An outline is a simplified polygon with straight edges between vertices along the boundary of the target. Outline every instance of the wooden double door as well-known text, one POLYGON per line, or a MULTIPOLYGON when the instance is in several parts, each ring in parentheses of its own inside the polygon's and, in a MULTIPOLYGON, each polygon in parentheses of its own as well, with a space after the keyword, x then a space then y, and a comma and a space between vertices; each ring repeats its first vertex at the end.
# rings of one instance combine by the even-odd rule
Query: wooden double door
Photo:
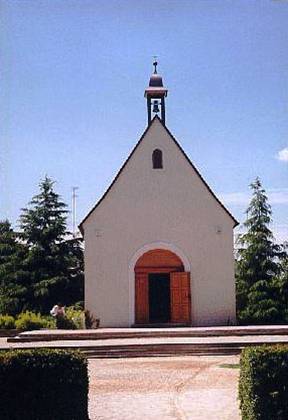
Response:
POLYGON ((190 272, 171 272, 162 269, 157 272, 151 272, 145 271, 139 272, 135 272, 135 318, 136 324, 161 323, 185 323, 190 324, 191 320, 191 303, 190 280, 190 272))

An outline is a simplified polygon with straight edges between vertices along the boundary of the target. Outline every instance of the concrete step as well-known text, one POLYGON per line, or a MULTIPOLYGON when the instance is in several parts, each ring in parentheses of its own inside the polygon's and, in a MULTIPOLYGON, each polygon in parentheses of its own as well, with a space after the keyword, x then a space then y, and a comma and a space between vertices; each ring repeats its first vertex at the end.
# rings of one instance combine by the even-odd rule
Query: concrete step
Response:
POLYGON ((77 340, 73 341, 65 340, 61 341, 25 342, 15 342, 6 344, 5 348, 45 348, 78 349, 88 357, 102 358, 125 357, 140 357, 182 355, 204 355, 237 354, 245 347, 266 344, 284 344, 288 345, 288 336, 280 335, 261 335, 255 336, 203 337, 156 337, 152 338, 148 337, 123 339, 116 338, 108 340, 77 340))
POLYGON ((249 336, 272 335, 288 335, 288 325, 274 325, 272 326, 243 326, 211 327, 184 327, 162 328, 153 327, 151 328, 101 328, 94 330, 43 330, 24 332, 14 337, 10 337, 6 340, 11 343, 16 342, 31 342, 69 340, 95 340, 118 339, 141 338, 188 337, 212 337, 249 336))
POLYGON ((115 348, 103 348, 101 349, 93 348, 88 349, 84 348, 80 350, 87 358, 116 358, 139 357, 161 357, 191 355, 229 355, 241 353, 241 348, 236 346, 207 346, 177 345, 179 346, 171 345, 162 345, 154 346, 146 346, 145 348, 142 346, 137 347, 133 346, 130 347, 126 346, 115 348))
MULTIPOLYGON (((197 344, 197 345, 181 343, 171 344, 148 344, 135 345, 131 344, 107 346, 82 346, 78 347, 77 344, 64 346, 55 344, 55 346, 50 345, 49 348, 62 349, 77 349, 88 358, 116 358, 139 357, 150 357, 157 356, 159 357, 183 355, 217 355, 236 354, 240 353, 243 346, 238 345, 208 344, 197 344)), ((34 349, 35 347, 42 348, 46 346, 37 346, 27 345, 24 347, 12 347, 16 348, 34 349)))

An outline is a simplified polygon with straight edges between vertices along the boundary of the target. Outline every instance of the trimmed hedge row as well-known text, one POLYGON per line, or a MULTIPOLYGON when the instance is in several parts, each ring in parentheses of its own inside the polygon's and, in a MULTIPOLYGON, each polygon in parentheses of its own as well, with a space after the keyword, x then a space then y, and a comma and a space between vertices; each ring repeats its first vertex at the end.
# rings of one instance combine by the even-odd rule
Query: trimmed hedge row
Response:
POLYGON ((281 420, 288 420, 288 346, 280 345, 266 346, 250 347, 243 350, 241 355, 240 364, 239 396, 242 415, 242 420, 270 420, 274 419, 281 420))
POLYGON ((0 414, 1 420, 83 420, 88 420, 88 380, 87 361, 78 351, 47 349, 35 349, 33 350, 13 350, 0 352, 0 414))

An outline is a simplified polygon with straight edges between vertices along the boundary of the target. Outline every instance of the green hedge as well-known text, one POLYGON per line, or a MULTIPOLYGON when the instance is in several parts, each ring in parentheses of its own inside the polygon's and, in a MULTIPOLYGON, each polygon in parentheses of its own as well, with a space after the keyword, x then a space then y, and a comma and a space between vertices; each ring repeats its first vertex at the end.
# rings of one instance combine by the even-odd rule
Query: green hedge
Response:
POLYGON ((15 329, 15 320, 13 316, 7 315, 0 315, 0 329, 15 329))
POLYGON ((16 328, 22 330, 34 330, 50 328, 54 321, 51 316, 51 321, 48 317, 44 317, 39 313, 35 313, 31 311, 26 311, 19 314, 15 322, 16 328))
POLYGON ((288 420, 288 346, 280 345, 268 346, 250 347, 242 351, 240 362, 239 396, 242 415, 242 420, 288 420))
POLYGON ((57 328, 62 329, 84 329, 85 327, 85 318, 84 311, 73 306, 70 306, 65 308, 65 316, 57 321, 57 328))
MULTIPOLYGON (((56 319, 49 315, 45 315, 31 311, 26 311, 19 314, 15 317, 4 314, 0 314, 0 329, 14 329, 16 328, 24 331, 42 329, 56 329, 56 319)), ((89 313, 89 311, 85 311, 77 306, 70 306, 65 309, 65 316, 57 322, 57 328, 62 329, 85 329, 87 324, 87 328, 91 326, 96 320, 89 313)))
POLYGON ((0 352, 0 420, 88 420, 88 381, 87 362, 78 351, 47 349, 36 349, 32 350, 13 350, 0 352))

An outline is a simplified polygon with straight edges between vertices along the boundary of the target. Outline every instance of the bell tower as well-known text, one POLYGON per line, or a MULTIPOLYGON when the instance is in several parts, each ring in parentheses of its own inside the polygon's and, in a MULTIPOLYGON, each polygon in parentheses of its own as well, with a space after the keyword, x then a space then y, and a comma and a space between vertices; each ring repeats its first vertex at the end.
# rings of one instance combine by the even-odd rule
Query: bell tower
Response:
POLYGON ((154 71, 150 78, 149 82, 149 86, 146 88, 144 97, 145 96, 147 99, 148 124, 150 124, 154 115, 158 115, 160 112, 160 118, 165 126, 165 97, 167 96, 168 90, 163 87, 163 83, 162 78, 157 72, 157 68, 158 62, 155 60, 153 63, 154 71))

